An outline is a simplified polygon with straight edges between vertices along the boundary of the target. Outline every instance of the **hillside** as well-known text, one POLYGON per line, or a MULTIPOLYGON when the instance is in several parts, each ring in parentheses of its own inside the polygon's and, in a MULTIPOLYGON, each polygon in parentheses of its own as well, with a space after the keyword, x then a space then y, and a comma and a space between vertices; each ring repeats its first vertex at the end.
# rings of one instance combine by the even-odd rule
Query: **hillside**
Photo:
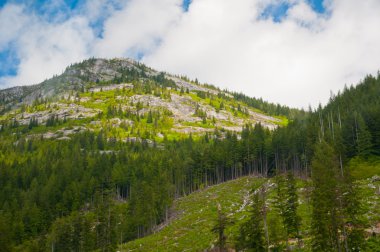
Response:
MULTIPOLYGON (((150 235, 144 238, 135 240, 120 247, 120 251, 153 251, 167 251, 200 251, 211 247, 216 237, 211 230, 217 218, 217 208, 219 203, 228 216, 237 220, 242 218, 247 214, 249 194, 252 189, 266 182, 266 179, 250 177, 244 177, 207 188, 193 193, 177 200, 173 203, 172 215, 166 223, 158 228, 155 234, 150 235)), ((229 235, 232 231, 233 230, 229 230, 229 235)))
POLYGON ((88 130, 97 131, 108 128, 107 137, 126 142, 147 139, 151 142, 161 142, 163 138, 178 139, 183 135, 191 134, 195 136, 203 135, 207 133, 214 135, 215 130, 241 132, 244 125, 260 123, 267 128, 272 130, 279 125, 285 125, 287 121, 286 117, 271 116, 248 104, 250 100, 236 99, 233 94, 208 85, 201 85, 184 78, 158 72, 130 59, 115 59, 111 60, 91 59, 67 68, 62 75, 56 76, 37 85, 32 86, 11 88, 0 91, 0 102, 3 112, 0 116, 0 128, 8 126, 17 126, 30 137, 52 138, 66 140, 74 133, 88 130))
MULTIPOLYGON (((252 191, 266 187, 267 222, 268 226, 270 247, 274 250, 285 249, 285 233, 279 211, 276 205, 278 195, 276 179, 271 179, 252 177, 244 177, 204 189, 174 201, 172 212, 173 216, 163 225, 158 228, 155 233, 141 239, 134 240, 119 247, 119 251, 201 251, 210 250, 216 246, 217 236, 211 229, 216 225, 218 216, 217 210, 219 203, 222 210, 232 222, 226 229, 228 247, 233 248, 239 233, 240 225, 249 218, 251 203, 252 191)), ((380 225, 380 198, 378 190, 380 190, 380 181, 375 179, 364 179, 356 182, 360 189, 362 204, 366 207, 362 217, 365 221, 368 234, 370 237, 373 226, 380 225)), ((311 185, 310 181, 298 180, 297 189, 300 203, 298 213, 301 219, 301 231, 303 242, 302 248, 296 251, 311 251, 310 237, 311 233, 311 208, 310 199, 311 185)), ((295 239, 288 239, 293 249, 296 245, 295 239)), ((364 251, 372 251, 373 247, 364 251)))

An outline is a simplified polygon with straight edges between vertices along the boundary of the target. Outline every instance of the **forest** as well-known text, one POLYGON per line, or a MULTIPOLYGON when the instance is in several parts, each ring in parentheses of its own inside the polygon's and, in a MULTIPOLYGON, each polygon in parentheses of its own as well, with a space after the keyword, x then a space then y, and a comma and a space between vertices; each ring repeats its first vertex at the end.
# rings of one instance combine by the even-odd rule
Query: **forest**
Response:
MULTIPOLYGON (((151 234, 156 226, 166 220, 173 200, 212 185, 249 175, 276 178, 279 193, 285 201, 278 203, 282 213, 288 236, 301 240, 296 210, 297 202, 293 180, 297 178, 311 181, 313 188, 310 198, 313 207, 312 218, 312 251, 373 251, 373 244, 380 244, 378 240, 366 237, 364 230, 366 226, 359 217, 360 210, 355 182, 362 163, 379 162, 380 158, 380 75, 368 76, 357 86, 348 87, 331 97, 327 105, 302 113, 284 107, 280 107, 238 94, 234 94, 235 99, 240 99, 255 106, 259 103, 269 113, 287 116, 291 119, 288 125, 279 127, 272 131, 259 124, 245 126, 240 134, 232 132, 221 132, 217 129, 197 139, 191 135, 179 140, 164 139, 163 143, 150 145, 147 141, 124 143, 107 138, 107 129, 97 132, 88 131, 77 134, 67 141, 37 138, 27 139, 17 134, 17 125, 3 125, 0 130, 0 245, 1 251, 114 251, 119 244, 151 234)), ((268 251, 264 224, 260 217, 265 209, 259 189, 252 197, 252 210, 249 220, 241 228, 241 234, 235 243, 235 248, 242 251, 268 251)), ((219 221, 214 230, 219 236, 219 248, 224 249, 223 229, 228 222, 221 212, 219 221)), ((157 75, 157 82, 163 82, 168 86, 174 85, 157 75)), ((363 171, 368 175, 379 175, 379 171, 363 171)), ((48 123, 55 123, 53 118, 48 123)))

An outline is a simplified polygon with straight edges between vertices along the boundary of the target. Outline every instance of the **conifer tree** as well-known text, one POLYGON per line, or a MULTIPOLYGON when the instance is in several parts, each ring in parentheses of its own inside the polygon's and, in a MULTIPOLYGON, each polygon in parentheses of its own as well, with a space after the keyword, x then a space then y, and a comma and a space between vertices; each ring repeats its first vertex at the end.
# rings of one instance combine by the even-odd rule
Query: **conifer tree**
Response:
POLYGON ((312 178, 314 189, 312 193, 312 204, 313 208, 312 217, 312 251, 333 251, 340 250, 339 231, 340 224, 339 215, 338 188, 337 179, 339 172, 339 163, 332 147, 330 147, 323 139, 321 142, 317 143, 314 157, 312 161, 312 178))
POLYGON ((242 250, 262 252, 266 251, 265 247, 264 236, 263 224, 262 211, 264 206, 264 202, 259 194, 259 190, 255 190, 252 195, 252 202, 249 219, 240 227, 240 232, 238 237, 236 247, 238 251, 242 250))
POLYGON ((152 111, 150 110, 148 114, 147 121, 147 123, 152 123, 153 121, 152 111))
POLYGON ((344 170, 344 177, 342 177, 342 183, 340 186, 340 190, 342 195, 341 198, 342 216, 344 221, 342 230, 345 249, 351 251, 362 251, 364 247, 365 242, 364 237, 364 232, 363 230, 364 222, 358 217, 364 214, 362 205, 358 197, 358 190, 353 182, 348 169, 344 170))
POLYGON ((301 219, 297 213, 298 205, 298 198, 296 184, 295 179, 292 173, 288 172, 286 176, 282 175, 276 176, 276 183, 277 195, 275 199, 275 204, 278 209, 280 213, 286 234, 286 240, 291 237, 299 239, 300 237, 299 233, 300 229, 301 219))
POLYGON ((368 130, 368 128, 362 116, 358 115, 356 119, 357 147, 357 154, 362 157, 367 157, 370 155, 372 147, 371 138, 371 134, 368 130))
POLYGON ((232 224, 231 219, 230 221, 224 212, 222 212, 221 206, 222 205, 218 204, 218 217, 214 226, 211 231, 216 234, 217 234, 218 237, 216 245, 217 245, 218 251, 219 252, 223 252, 227 251, 226 245, 227 237, 225 234, 225 230, 228 225, 232 224))
MULTIPOLYGON (((8 251, 12 251, 11 248, 11 238, 8 220, 7 219, 5 216, 0 215, 0 245, 1 251, 7 252, 8 251)), ((0 213, 1 215, 1 211, 0 213)))
POLYGON ((296 183, 294 176, 292 172, 288 172, 287 174, 286 193, 286 202, 287 202, 284 214, 284 219, 288 230, 288 234, 294 237, 299 238, 300 220, 301 222, 299 215, 297 214, 298 204, 298 199, 296 183))

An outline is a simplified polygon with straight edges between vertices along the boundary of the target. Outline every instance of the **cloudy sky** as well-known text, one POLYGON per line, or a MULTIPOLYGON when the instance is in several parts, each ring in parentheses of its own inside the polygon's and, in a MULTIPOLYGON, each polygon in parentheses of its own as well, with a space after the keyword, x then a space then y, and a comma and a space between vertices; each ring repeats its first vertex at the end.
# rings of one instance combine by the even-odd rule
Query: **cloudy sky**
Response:
POLYGON ((346 85, 356 84, 368 74, 377 74, 380 67, 380 0, 176 0, 28 0, 0 0, 0 88, 38 83, 63 71, 67 65, 91 57, 130 57, 141 61, 159 70, 180 74, 225 88, 286 105, 300 107, 316 106, 319 102, 326 103, 331 91, 336 92, 346 85))

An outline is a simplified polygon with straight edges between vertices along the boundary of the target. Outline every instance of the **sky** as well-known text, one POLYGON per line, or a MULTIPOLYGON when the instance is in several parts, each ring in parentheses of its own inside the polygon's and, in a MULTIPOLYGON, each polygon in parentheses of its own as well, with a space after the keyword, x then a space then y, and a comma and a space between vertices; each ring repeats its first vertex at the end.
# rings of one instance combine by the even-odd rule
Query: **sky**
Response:
POLYGON ((39 83, 57 74, 61 74, 68 65, 92 57, 112 58, 117 57, 129 57, 140 61, 158 70, 186 76, 207 83, 277 103, 299 108, 316 107, 319 103, 326 104, 332 92, 336 93, 347 85, 357 84, 369 74, 376 75, 380 69, 380 0, 168 0, 0 0, 0 89, 18 85, 29 85, 39 83))

